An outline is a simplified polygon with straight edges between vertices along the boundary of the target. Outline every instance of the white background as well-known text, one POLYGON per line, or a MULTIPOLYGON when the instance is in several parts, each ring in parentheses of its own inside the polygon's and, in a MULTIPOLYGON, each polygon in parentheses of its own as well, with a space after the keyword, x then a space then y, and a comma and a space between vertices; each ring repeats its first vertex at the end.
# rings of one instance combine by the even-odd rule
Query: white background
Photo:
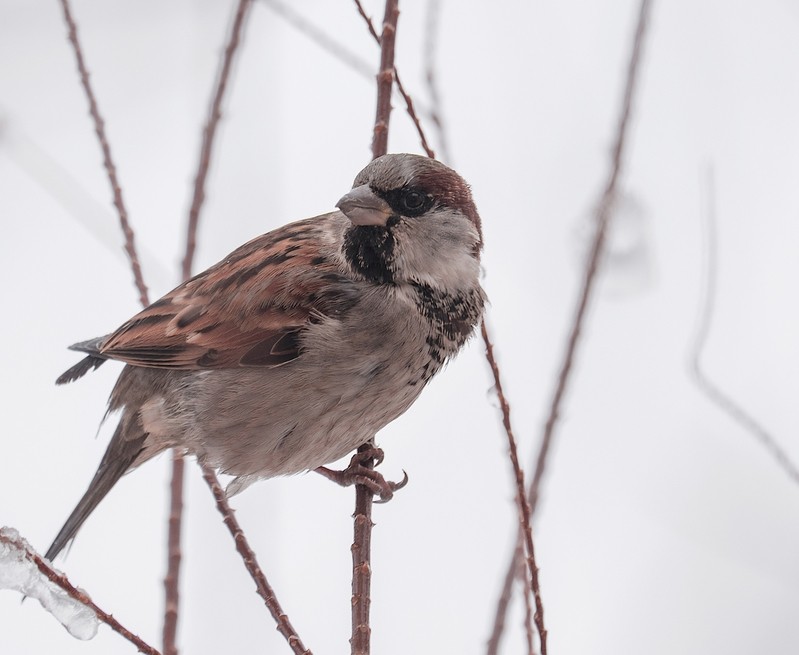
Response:
MULTIPOLYGON (((655 2, 622 183, 628 207, 611 241, 611 258, 591 309, 548 469, 535 532, 551 654, 799 653, 799 490, 750 435, 710 404, 691 381, 686 363, 700 301, 706 252, 702 220, 708 166, 714 171, 719 231, 718 304, 704 361, 711 375, 799 457, 799 316, 796 287, 799 276, 799 6, 792 0, 655 2)), ((485 228, 485 285, 492 302, 489 314, 524 462, 530 462, 539 440, 579 282, 586 225, 606 178, 637 5, 636 1, 468 2, 445 1, 438 47, 439 75, 455 165, 472 185, 485 228)), ((57 1, 4 0, 0 5, 0 271, 3 288, 0 445, 0 524, 12 525, 43 551, 87 486, 108 440, 110 425, 94 438, 117 368, 110 364, 65 389, 52 383, 77 358, 65 345, 110 331, 138 309, 101 161, 57 1)), ((373 653, 482 653, 515 530, 513 488, 503 435, 480 342, 475 339, 407 414, 379 434, 388 478, 408 470, 411 484, 389 504, 375 508, 373 653)), ((369 158, 375 84, 325 53, 261 2, 255 4, 225 108, 202 215, 197 268, 209 266, 242 242, 288 221, 329 211, 369 158)), ((176 283, 202 123, 233 5, 232 1, 75 1, 73 7, 154 300, 176 283)), ((261 482, 232 501, 270 580, 307 646, 319 654, 348 652, 352 491, 339 489, 316 475, 261 482)), ((106 609, 152 644, 160 645, 168 458, 162 457, 125 477, 88 521, 61 567, 106 609)), ((189 463, 179 644, 185 653, 287 652, 240 562, 195 466, 189 463)), ((135 650, 104 626, 92 642, 76 642, 37 604, 0 592, 0 653, 127 653, 135 650)), ((379 53, 350 2, 295 2, 294 7, 376 68, 379 53)), ((426 103, 422 58, 426 2, 402 4, 397 63, 411 93, 426 103)), ((410 124, 399 105, 393 116, 390 151, 420 151, 410 124)), ((511 618, 505 653, 524 653, 518 602, 511 618)), ((379 19, 383 2, 366 4, 379 19)))

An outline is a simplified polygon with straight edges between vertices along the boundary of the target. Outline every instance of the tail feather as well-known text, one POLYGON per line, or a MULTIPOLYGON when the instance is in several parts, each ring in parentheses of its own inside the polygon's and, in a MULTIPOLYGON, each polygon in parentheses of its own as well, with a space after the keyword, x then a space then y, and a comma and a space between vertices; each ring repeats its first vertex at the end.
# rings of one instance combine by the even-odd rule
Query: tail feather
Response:
POLYGON ((85 353, 89 355, 63 373, 56 381, 56 385, 63 385, 74 381, 82 377, 92 369, 96 369, 106 361, 106 357, 100 355, 100 348, 107 338, 107 334, 106 336, 96 338, 74 344, 68 348, 72 350, 85 353))
POLYGON ((120 478, 132 465, 143 449, 147 434, 143 434, 135 439, 126 439, 122 437, 123 422, 121 421, 105 453, 98 469, 89 487, 73 511, 47 551, 45 557, 52 561, 74 537, 85 521, 120 478))

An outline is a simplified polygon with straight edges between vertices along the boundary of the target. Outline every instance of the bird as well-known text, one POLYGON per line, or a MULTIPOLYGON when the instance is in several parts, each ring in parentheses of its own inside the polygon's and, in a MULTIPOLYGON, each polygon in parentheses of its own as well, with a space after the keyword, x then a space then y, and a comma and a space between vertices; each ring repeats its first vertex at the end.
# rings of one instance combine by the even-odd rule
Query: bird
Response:
POLYGON ((437 160, 408 153, 391 153, 372 160, 355 178, 352 189, 336 203, 337 211, 294 222, 252 239, 214 265, 176 287, 109 334, 70 346, 86 356, 58 378, 57 385, 74 381, 111 359, 126 363, 110 395, 106 415, 119 414, 118 424, 91 483, 45 554, 51 562, 74 537, 87 518, 124 474, 171 447, 234 478, 225 491, 232 496, 256 480, 317 470, 346 485, 346 473, 358 473, 357 482, 372 482, 374 493, 389 493, 381 476, 354 459, 347 471, 332 471, 324 467, 370 441, 379 430, 408 410, 431 378, 464 346, 481 320, 487 299, 479 278, 483 239, 481 223, 469 186, 458 173, 437 160))

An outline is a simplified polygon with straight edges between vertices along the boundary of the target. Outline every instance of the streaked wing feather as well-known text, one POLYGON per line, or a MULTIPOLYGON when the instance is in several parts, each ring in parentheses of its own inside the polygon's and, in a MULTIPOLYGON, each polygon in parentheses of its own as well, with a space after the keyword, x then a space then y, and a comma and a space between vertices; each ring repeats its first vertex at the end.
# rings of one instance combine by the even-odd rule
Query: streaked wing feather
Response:
POLYGON ((229 368, 243 366, 278 366, 299 357, 302 331, 312 318, 341 311, 354 302, 355 294, 350 281, 342 276, 335 261, 320 255, 320 245, 323 234, 321 223, 326 215, 292 224, 257 238, 239 248, 221 262, 175 289, 138 314, 107 338, 99 351, 102 356, 141 366, 180 369, 229 368))

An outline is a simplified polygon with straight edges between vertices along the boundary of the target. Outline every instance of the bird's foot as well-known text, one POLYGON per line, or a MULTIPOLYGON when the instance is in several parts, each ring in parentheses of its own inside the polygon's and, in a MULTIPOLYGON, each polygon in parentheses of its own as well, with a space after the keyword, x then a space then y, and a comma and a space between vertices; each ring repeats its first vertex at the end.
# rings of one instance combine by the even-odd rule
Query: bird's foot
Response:
POLYGON ((333 470, 326 467, 319 467, 314 470, 330 480, 342 486, 362 485, 368 488, 379 500, 374 502, 384 503, 389 501, 393 496, 394 492, 404 487, 408 481, 408 474, 403 470, 403 479, 398 482, 387 481, 382 475, 367 464, 374 460, 374 466, 380 465, 384 458, 384 454, 381 448, 374 447, 358 451, 353 455, 347 468, 340 470, 333 470))

